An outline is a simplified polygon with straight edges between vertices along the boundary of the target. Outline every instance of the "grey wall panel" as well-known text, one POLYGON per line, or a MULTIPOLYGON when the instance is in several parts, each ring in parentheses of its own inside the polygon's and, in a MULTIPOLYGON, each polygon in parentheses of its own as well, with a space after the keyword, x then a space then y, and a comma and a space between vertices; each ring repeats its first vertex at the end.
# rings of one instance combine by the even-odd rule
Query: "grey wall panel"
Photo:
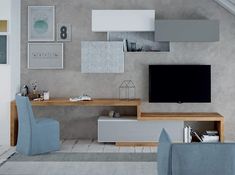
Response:
POLYGON ((89 41, 85 42, 85 41, 81 43, 81 72, 84 73, 123 73, 124 71, 124 57, 123 46, 123 42, 115 42, 89 41))
POLYGON ((182 142, 183 140, 183 132, 184 122, 182 121, 139 121, 135 119, 122 118, 114 119, 107 117, 100 117, 98 120, 98 142, 157 142, 162 129, 165 128, 174 142, 182 142))
POLYGON ((158 20, 156 21, 155 34, 155 40, 158 41, 163 41, 182 42, 210 42, 219 41, 219 22, 216 20, 158 20))

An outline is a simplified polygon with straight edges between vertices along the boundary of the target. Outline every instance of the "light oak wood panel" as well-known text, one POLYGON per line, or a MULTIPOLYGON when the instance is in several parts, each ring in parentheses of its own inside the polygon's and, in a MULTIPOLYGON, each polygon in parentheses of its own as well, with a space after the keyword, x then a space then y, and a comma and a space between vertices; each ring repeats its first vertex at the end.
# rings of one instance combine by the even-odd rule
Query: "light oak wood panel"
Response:
POLYGON ((132 147, 135 146, 136 147, 140 147, 144 146, 155 147, 159 144, 155 142, 116 142, 115 145, 117 146, 121 146, 130 147, 128 146, 132 147))
MULTIPOLYGON (((90 101, 84 101, 72 102, 67 98, 56 98, 45 101, 31 101, 32 106, 137 106, 141 104, 141 100, 139 99, 129 100, 111 99, 94 99, 90 101)), ((14 103, 15 103, 15 101, 11 102, 14 103)))
POLYGON ((142 120, 175 120, 192 121, 221 121, 223 120, 223 116, 218 113, 141 113, 141 117, 137 119, 142 120))

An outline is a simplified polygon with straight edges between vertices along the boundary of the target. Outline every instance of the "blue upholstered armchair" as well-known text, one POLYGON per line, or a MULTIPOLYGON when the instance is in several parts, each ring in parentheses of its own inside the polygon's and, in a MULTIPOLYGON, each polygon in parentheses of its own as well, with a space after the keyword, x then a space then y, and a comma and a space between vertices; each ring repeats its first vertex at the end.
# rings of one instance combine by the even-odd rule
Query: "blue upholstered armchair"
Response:
POLYGON ((16 96, 16 102, 18 114, 19 125, 18 134, 18 138, 16 148, 17 151, 23 154, 28 155, 34 155, 38 154, 47 153, 53 151, 59 150, 60 146, 59 127, 59 122, 55 120, 47 118, 37 119, 34 117, 31 104, 28 98, 29 97, 25 97, 17 95, 16 96))

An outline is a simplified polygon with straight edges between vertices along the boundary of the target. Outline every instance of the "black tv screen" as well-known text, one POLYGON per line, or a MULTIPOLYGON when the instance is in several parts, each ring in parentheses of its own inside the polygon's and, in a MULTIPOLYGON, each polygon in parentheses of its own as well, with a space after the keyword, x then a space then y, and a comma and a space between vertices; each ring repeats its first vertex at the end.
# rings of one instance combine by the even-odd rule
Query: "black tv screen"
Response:
POLYGON ((175 103, 173 102, 182 103, 186 102, 195 103, 202 103, 211 102, 211 65, 149 65, 149 102, 164 103, 175 103))

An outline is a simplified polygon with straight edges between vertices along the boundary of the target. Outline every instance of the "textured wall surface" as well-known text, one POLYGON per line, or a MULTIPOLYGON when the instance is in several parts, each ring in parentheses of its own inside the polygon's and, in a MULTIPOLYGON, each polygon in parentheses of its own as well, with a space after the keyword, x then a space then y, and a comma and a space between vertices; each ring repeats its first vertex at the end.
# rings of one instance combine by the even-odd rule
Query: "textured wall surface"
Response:
MULTIPOLYGON (((114 98, 118 98, 118 87, 124 79, 130 79, 135 83, 137 96, 143 100, 142 109, 144 111, 190 112, 201 111, 199 112, 215 111, 220 113, 225 116, 225 136, 227 140, 235 139, 235 58, 234 54, 235 48, 235 17, 229 13, 212 0, 132 0, 128 1, 124 0, 29 0, 22 0, 22 32, 21 65, 21 83, 22 85, 36 79, 40 85, 39 89, 46 89, 50 91, 50 95, 54 97, 66 97, 75 96, 86 93, 93 97, 114 98), (220 20, 220 41, 213 43, 171 43, 171 51, 167 53, 125 53, 125 73, 121 74, 82 74, 80 66, 81 64, 81 41, 107 40, 105 33, 91 33, 91 9, 156 9, 156 18, 161 19, 216 19, 220 20), (178 104, 174 103, 164 104, 159 103, 153 104, 148 103, 148 64, 212 64, 212 103, 208 104, 190 104, 192 103, 178 104), (27 70, 27 5, 56 5, 56 23, 68 23, 72 24, 72 42, 65 43, 64 70, 27 70)), ((97 122, 96 117, 98 114, 103 112, 103 108, 85 108, 67 107, 63 108, 59 107, 52 107, 45 110, 39 108, 35 109, 37 115, 48 115, 53 116, 61 122, 62 137, 96 137, 97 122)), ((124 113, 129 111, 124 109, 124 113)))
POLYGON ((123 73, 124 71, 124 61, 123 42, 121 41, 108 42, 98 41, 92 41, 84 42, 84 40, 81 44, 81 72, 84 73, 123 73))

